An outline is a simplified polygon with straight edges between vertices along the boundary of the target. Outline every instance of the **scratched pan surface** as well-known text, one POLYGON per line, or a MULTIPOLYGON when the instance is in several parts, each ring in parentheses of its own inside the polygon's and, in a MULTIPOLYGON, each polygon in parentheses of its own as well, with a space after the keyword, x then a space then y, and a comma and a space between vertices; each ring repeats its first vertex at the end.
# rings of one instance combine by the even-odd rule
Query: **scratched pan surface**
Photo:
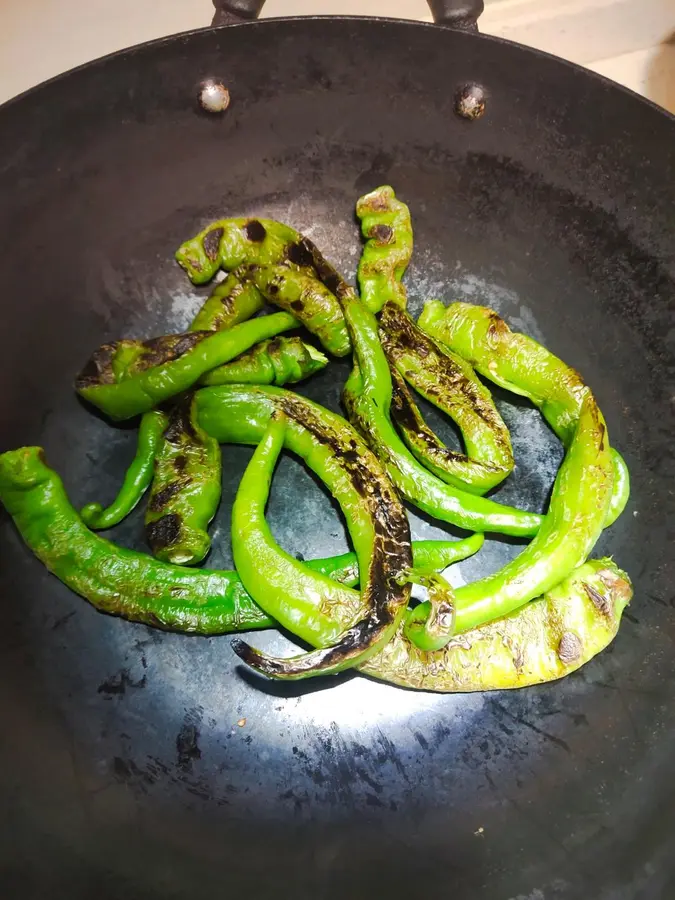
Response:
MULTIPOLYGON (((258 681, 238 668, 227 637, 207 639, 166 634, 99 614, 49 576, 23 547, 4 512, 0 520, 0 587, 2 894, 27 898, 200 898, 242 892, 249 896, 489 898, 662 898, 675 896, 675 844, 673 555, 672 344, 675 244, 675 123, 658 109, 590 74, 516 46, 419 25, 361 20, 273 21, 179 37, 104 60, 40 88, 0 110, 0 286, 3 344, 0 356, 0 448, 42 443, 76 503, 112 497, 133 451, 135 430, 111 427, 77 402, 71 378, 93 347, 110 338, 153 335, 185 327, 206 293, 191 286, 171 258, 177 245, 215 216, 253 214, 283 219, 310 235, 351 278, 361 246, 352 212, 357 195, 386 181, 412 208, 417 247, 407 280, 413 313, 430 296, 487 303, 584 373, 631 468, 634 490, 625 515, 599 542, 635 579, 635 599, 611 650, 562 683, 510 693, 438 697, 399 690, 354 676, 285 688, 258 681), (206 75, 221 75, 232 93, 232 108, 220 119, 196 110, 196 84, 206 75), (472 79, 489 90, 488 112, 478 123, 461 122, 452 112, 454 89, 472 79)), ((346 532, 329 498, 295 459, 284 459, 278 469, 268 517, 284 546, 307 557, 343 551, 346 532)), ((512 431, 518 467, 498 496, 508 503, 541 508, 562 454, 535 411, 500 394, 499 403, 512 431)), ((229 565, 229 510, 249 449, 227 448, 211 565, 229 565)), ((475 579, 505 563, 520 547, 492 540, 480 555, 453 570, 456 581, 475 579)), ((347 367, 342 362, 301 388, 335 410, 347 367)), ((140 513, 112 533, 119 542, 142 548, 140 513)), ((411 516, 416 537, 443 535, 431 522, 411 516)), ((258 635, 264 647, 288 648, 280 637, 258 635)))

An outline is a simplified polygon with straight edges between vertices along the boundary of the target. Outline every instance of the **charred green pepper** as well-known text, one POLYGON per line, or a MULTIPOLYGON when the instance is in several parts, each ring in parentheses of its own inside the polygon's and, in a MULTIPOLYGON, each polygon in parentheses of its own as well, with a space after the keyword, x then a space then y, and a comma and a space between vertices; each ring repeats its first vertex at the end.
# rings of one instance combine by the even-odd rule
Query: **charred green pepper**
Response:
POLYGON ((327 357, 313 346, 304 342, 301 338, 280 336, 260 343, 232 361, 216 368, 202 377, 200 384, 207 386, 216 386, 224 384, 272 384, 278 386, 301 381, 324 368, 328 362, 327 357))
POLYGON ((458 426, 464 439, 466 454, 456 453, 445 448, 438 439, 426 440, 428 429, 419 427, 420 414, 408 392, 398 386, 396 400, 392 405, 392 416, 413 454, 443 481, 473 493, 481 494, 495 487, 512 471, 514 462, 509 433, 488 391, 465 360, 442 347, 418 328, 407 313, 389 301, 383 306, 380 322, 380 336, 383 349, 391 366, 422 396, 450 417, 458 426))
POLYGON ((339 302, 329 290, 312 273, 282 265, 245 265, 236 270, 238 277, 247 282, 252 282, 268 301, 294 315, 307 329, 317 337, 328 352, 339 357, 347 355, 351 350, 351 343, 339 302))
POLYGON ((372 312, 377 313, 388 300, 405 309, 407 301, 406 291, 401 281, 412 255, 413 235, 411 219, 408 206, 397 199, 391 186, 381 186, 360 198, 356 205, 356 213, 361 222, 362 234, 366 241, 358 268, 358 279, 362 300, 372 312))
POLYGON ((458 692, 512 689, 562 678, 586 663, 610 643, 618 631, 622 613, 632 596, 631 580, 610 559, 590 560, 577 568, 562 582, 512 614, 468 631, 453 640, 442 649, 431 652, 414 647, 404 636, 402 630, 376 655, 359 669, 367 675, 405 687, 437 692, 458 692))
POLYGON ((251 318, 265 306, 265 299, 252 282, 244 284, 232 273, 216 286, 197 314, 189 327, 189 331, 219 331, 224 330, 251 318))
POLYGON ((146 538, 154 556, 161 560, 179 565, 193 565, 203 560, 210 548, 211 543, 207 528, 214 516, 220 500, 221 486, 221 454, 218 442, 205 433, 194 416, 194 395, 185 395, 172 407, 155 462, 154 478, 145 517, 146 538))
POLYGON ((220 332, 187 332, 183 334, 166 336, 143 342, 128 340, 104 345, 94 353, 76 380, 76 388, 79 394, 114 419, 122 420, 150 410, 176 395, 191 388, 205 373, 235 358, 260 341, 296 327, 297 323, 293 316, 283 311, 239 324, 220 332))
MULTIPOLYGON (((273 659, 243 644, 234 646, 242 659, 271 678, 296 678, 338 671, 372 652, 393 633, 407 603, 411 588, 402 581, 412 565, 408 523, 401 503, 377 460, 350 426, 340 417, 300 396, 275 388, 204 388, 196 394, 199 420, 207 432, 220 441, 259 443, 273 414, 284 414, 287 420, 283 432, 284 446, 301 456, 307 464, 324 482, 340 505, 353 541, 362 574, 360 608, 364 613, 340 644, 294 659, 273 659)), ((262 473, 273 463, 279 437, 275 435, 270 447, 265 446, 255 458, 262 473)), ((261 604, 272 601, 260 591, 266 582, 264 567, 260 567, 257 591, 261 604)), ((253 476, 247 483, 260 487, 253 476)), ((238 525, 233 530, 233 541, 237 539, 238 525)), ((247 495, 244 489, 242 504, 247 495)))
MULTIPOLYGON (((513 332, 498 314, 486 307, 458 302, 446 307, 437 299, 426 303, 418 323, 421 328, 467 360, 483 375, 505 389, 528 398, 535 405, 564 445, 568 445, 580 414, 581 406, 590 390, 577 372, 532 338, 523 334, 513 332)), ((618 452, 612 448, 611 452, 614 474, 614 488, 605 526, 612 524, 624 509, 629 496, 630 484, 627 466, 618 452)))

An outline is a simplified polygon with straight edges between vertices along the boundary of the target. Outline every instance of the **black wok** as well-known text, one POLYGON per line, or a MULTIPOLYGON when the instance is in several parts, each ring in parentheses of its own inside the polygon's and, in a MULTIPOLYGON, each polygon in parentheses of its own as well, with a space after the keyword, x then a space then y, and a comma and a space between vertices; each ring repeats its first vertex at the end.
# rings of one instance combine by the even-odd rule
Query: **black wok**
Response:
MULTIPOLYGON (((94 346, 122 335, 149 336, 184 327, 207 290, 192 288, 171 257, 180 242, 218 215, 259 214, 288 221, 311 237, 352 278, 360 244, 352 210, 357 195, 387 181, 411 205, 417 248, 407 279, 413 313, 431 296, 488 303, 584 373, 631 468, 634 489, 625 515, 602 537, 597 553, 611 553, 634 578, 635 598, 614 645, 580 672, 556 684, 509 693, 436 696, 394 689, 351 675, 288 688, 263 682, 238 668, 227 637, 207 639, 168 634, 101 615, 50 577, 23 546, 4 512, 0 518, 1 676, 3 731, 1 743, 2 897, 197 900, 204 897, 429 898, 468 900, 613 900, 675 897, 675 657, 673 535, 673 320, 675 288, 675 120, 634 94, 558 59, 476 33, 383 19, 272 20, 176 36, 102 59, 29 92, 0 109, 0 292, 3 322, 0 361, 0 449, 40 442, 77 503, 112 498, 134 446, 134 429, 111 427, 76 400, 71 379, 94 346), (211 75, 229 88, 232 105, 222 116, 205 114, 197 102, 200 82, 211 75), (469 82, 484 88, 486 113, 472 122, 455 114, 456 91, 469 82)), ((268 517, 284 546, 310 557, 345 548, 344 529, 329 499, 296 460, 285 459, 278 470, 268 517)), ((534 410, 499 394, 519 465, 498 497, 536 509, 545 502, 562 451, 534 410)), ((250 450, 226 449, 224 495, 209 565, 229 565, 229 506, 250 450)), ((488 573, 521 548, 496 539, 458 570, 466 581, 488 573)), ((334 364, 302 390, 336 410, 347 364, 334 364)), ((111 535, 120 542, 142 547, 140 512, 111 535)), ((432 521, 411 516, 416 536, 443 535, 432 521)), ((281 636, 255 638, 281 650, 281 636)))

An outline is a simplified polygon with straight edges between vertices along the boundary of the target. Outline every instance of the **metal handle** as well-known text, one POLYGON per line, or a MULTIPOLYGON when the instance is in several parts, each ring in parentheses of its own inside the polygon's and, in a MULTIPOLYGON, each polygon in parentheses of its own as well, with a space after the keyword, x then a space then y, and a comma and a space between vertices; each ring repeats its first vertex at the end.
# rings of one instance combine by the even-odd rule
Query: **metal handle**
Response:
MULTIPOLYGON (((472 31, 477 31, 477 20, 484 8, 484 0, 427 0, 435 23, 444 26, 459 30, 472 31)), ((216 10, 212 25, 234 24, 257 19, 264 5, 265 0, 212 0, 216 10)))

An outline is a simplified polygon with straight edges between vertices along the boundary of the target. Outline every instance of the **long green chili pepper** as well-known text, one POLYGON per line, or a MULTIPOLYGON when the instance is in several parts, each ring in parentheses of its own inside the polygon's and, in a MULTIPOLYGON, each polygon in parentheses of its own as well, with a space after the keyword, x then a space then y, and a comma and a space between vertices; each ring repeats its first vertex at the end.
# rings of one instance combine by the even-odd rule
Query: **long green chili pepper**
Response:
POLYGON ((180 565, 192 565, 201 561, 209 551, 211 543, 207 528, 214 516, 220 500, 221 486, 221 454, 218 442, 205 433, 194 416, 194 395, 186 395, 173 406, 155 461, 154 479, 145 517, 146 538, 154 556, 164 561, 180 565))
POLYGON ((422 510, 439 519, 472 531, 489 531, 529 537, 536 533, 543 519, 539 515, 511 508, 482 497, 478 497, 440 481, 414 458, 400 439, 392 424, 389 414, 392 390, 389 366, 379 341, 377 321, 350 287, 344 286, 337 285, 337 295, 341 301, 355 351, 355 366, 345 385, 343 399, 349 417, 383 462, 391 479, 402 494, 422 510))
POLYGON ((104 509, 100 503, 88 503, 81 511, 81 517, 88 526, 94 529, 108 529, 119 523, 134 509, 149 486, 153 478, 155 456, 167 424, 167 417, 162 411, 151 411, 143 416, 141 420, 135 457, 127 471, 121 488, 113 503, 104 509))
POLYGON ((207 372, 235 358, 260 341, 298 326, 295 318, 288 313, 280 312, 241 323, 221 332, 189 332, 179 335, 170 335, 143 342, 127 340, 103 345, 92 356, 76 380, 76 388, 79 394, 99 408, 113 419, 122 420, 147 411, 190 388, 207 372))
MULTIPOLYGON (((7 508, 26 544, 55 576, 99 610, 131 620, 173 631, 209 635, 273 627, 276 623, 249 597, 236 571, 196 570, 161 562, 145 554, 123 548, 91 532, 69 502, 60 478, 45 462, 42 448, 25 447, 0 455, 0 500, 7 508)), ((440 569, 481 549, 474 535, 462 541, 425 541, 413 543, 413 556, 416 564, 440 569)), ((359 572, 355 553, 347 553, 339 556, 305 561, 305 565, 351 587, 358 583, 359 572)))
POLYGON ((390 301, 383 306, 380 322, 380 335, 382 346, 391 366, 426 399, 449 416, 458 425, 464 439, 466 454, 451 452, 439 442, 429 445, 424 442, 426 431, 417 430, 415 419, 421 418, 410 395, 399 388, 397 402, 392 405, 392 415, 414 455, 442 480, 473 493, 482 494, 499 484, 513 470, 514 462, 509 433, 488 391, 465 360, 442 347, 418 328, 408 314, 390 301))
MULTIPOLYGON (((419 320, 419 327, 470 362, 481 374, 507 390, 528 398, 535 405, 564 445, 568 445, 579 417, 582 403, 590 390, 577 372, 532 338, 512 331, 498 314, 486 307, 457 302, 446 307, 438 300, 427 301, 419 320)), ((605 526, 612 524, 624 509, 629 496, 630 484, 627 466, 618 452, 612 448, 612 463, 614 470, 614 489, 605 526)))
POLYGON ((561 583, 510 615, 473 629, 454 639, 443 649, 432 652, 416 648, 404 636, 401 629, 383 649, 359 669, 367 675, 405 687, 438 692, 458 692, 512 689, 562 678, 586 663, 610 643, 618 631, 622 613, 633 595, 629 577, 610 559, 590 560, 577 568, 561 583))
MULTIPOLYGON (((192 570, 162 563, 144 554, 121 548, 89 531, 68 501, 60 477, 46 466, 41 448, 27 447, 0 455, 0 501, 6 506, 26 544, 59 579, 102 611, 157 627, 192 633, 213 634, 270 627, 275 623, 248 596, 235 572, 192 570)), ((630 582, 611 560, 592 560, 573 572, 565 582, 512 615, 466 633, 439 652, 419 651, 403 637, 402 630, 376 655, 360 668, 365 674, 404 686, 435 691, 462 691, 514 688, 562 677, 582 665, 609 643, 618 629, 621 612, 631 596, 630 582)), ((305 563, 335 577, 355 578, 354 553, 322 560, 305 563)), ((430 560, 415 556, 415 563, 422 565, 430 560)), ((432 565, 446 561, 435 556, 432 565)))
POLYGON ((247 320, 251 318, 265 306, 265 299, 253 283, 244 284, 232 273, 216 286, 197 314, 189 327, 189 331, 220 331, 247 320))
POLYGON ((303 257, 297 255, 296 247, 302 236, 290 227, 269 219, 243 218, 231 218, 213 222, 193 238, 183 243, 176 253, 176 258, 194 284, 201 284, 209 281, 221 267, 230 272, 244 263, 266 265, 286 262, 303 265, 303 257))
POLYGON ((307 329, 317 337, 328 352, 339 357, 347 355, 351 350, 349 335, 339 303, 333 294, 312 274, 283 265, 245 265, 236 270, 237 276, 244 281, 253 283, 267 300, 294 315, 307 329))
POLYGON ((358 279, 362 300, 373 313, 379 312, 385 302, 390 301, 405 309, 407 301, 406 291, 401 281, 412 255, 413 231, 408 206, 397 199, 393 189, 389 186, 381 186, 360 198, 356 205, 356 213, 361 222, 361 230, 366 241, 358 268, 358 279))
MULTIPOLYGON (((303 640, 315 637, 321 648, 331 646, 344 637, 343 619, 355 619, 361 611, 361 600, 359 594, 314 571, 281 549, 274 539, 265 518, 265 511, 274 468, 284 444, 287 421, 283 412, 274 414, 242 477, 233 506, 231 534, 234 564, 245 587, 267 613, 303 640), (335 609, 341 610, 336 617, 335 609)), ((349 656, 342 661, 348 665, 352 661, 349 656)))
POLYGON ((420 584, 427 588, 428 600, 423 611, 419 605, 408 610, 404 618, 403 633, 406 639, 420 649, 427 651, 434 651, 445 646, 453 635, 455 627, 455 602, 453 589, 443 577, 436 574, 420 574, 412 573, 411 578, 412 583, 420 584))
POLYGON ((273 384, 277 386, 301 381, 325 367, 328 362, 327 357, 313 346, 304 342, 301 338, 280 336, 257 344, 244 354, 232 361, 216 368, 202 377, 200 384, 207 386, 216 386, 224 384, 273 384))
MULTIPOLYGON (((259 443, 273 413, 285 413, 284 446, 301 456, 307 464, 323 481, 341 506, 358 557, 361 576, 360 609, 365 612, 339 644, 302 657, 283 659, 271 658, 241 643, 233 646, 243 660, 270 677, 295 678, 338 671, 373 652, 393 634, 407 603, 411 588, 401 580, 413 565, 409 542, 409 527, 403 506, 376 458, 344 419, 301 397, 280 389, 257 387, 204 388, 196 394, 200 422, 207 432, 220 441, 259 443)), ((271 612, 277 611, 285 601, 286 582, 277 589, 266 577, 265 567, 259 567, 255 598, 271 612)), ((275 460, 271 454, 257 459, 263 471, 275 460)), ((261 478, 260 485, 253 478, 254 491, 266 488, 261 478)), ((241 501, 245 500, 246 492, 240 484, 241 501)), ((233 530, 233 542, 238 539, 236 526, 233 530)), ((258 502, 254 492, 249 499, 258 502)))

